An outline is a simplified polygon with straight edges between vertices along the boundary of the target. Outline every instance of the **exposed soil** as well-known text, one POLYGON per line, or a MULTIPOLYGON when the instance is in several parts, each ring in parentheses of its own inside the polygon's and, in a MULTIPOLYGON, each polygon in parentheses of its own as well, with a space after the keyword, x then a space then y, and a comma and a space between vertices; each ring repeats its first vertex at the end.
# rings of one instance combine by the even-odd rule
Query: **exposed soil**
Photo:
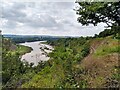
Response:
POLYGON ((104 87, 104 83, 105 84, 107 79, 110 77, 111 77, 112 74, 116 72, 115 69, 115 67, 118 67, 118 53, 114 53, 104 56, 100 57, 96 57, 92 54, 94 54, 96 50, 99 46, 104 44, 107 43, 107 40, 103 39, 105 40, 100 40, 96 41, 98 40, 95 41, 95 40, 91 42, 90 53, 89 55, 82 60, 80 66, 84 68, 85 72, 86 72, 84 76, 83 74, 84 79, 87 80, 88 84, 88 85, 90 88, 92 87, 96 88, 94 87, 104 87))

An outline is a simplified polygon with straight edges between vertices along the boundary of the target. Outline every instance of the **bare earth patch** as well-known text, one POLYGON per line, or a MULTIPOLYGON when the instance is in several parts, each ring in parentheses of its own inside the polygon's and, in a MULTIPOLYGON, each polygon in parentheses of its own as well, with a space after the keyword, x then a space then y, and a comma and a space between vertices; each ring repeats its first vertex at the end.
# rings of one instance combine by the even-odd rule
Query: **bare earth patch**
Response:
POLYGON ((118 67, 118 53, 114 53, 103 56, 98 57, 94 57, 94 55, 92 54, 94 54, 96 50, 99 46, 104 44, 107 43, 107 40, 103 39, 105 40, 100 40, 92 41, 91 43, 91 47, 90 54, 82 60, 80 65, 79 66, 83 68, 85 72, 85 75, 84 73, 83 77, 88 83, 88 85, 91 89, 91 87, 95 88, 96 87, 104 87, 105 82, 106 84, 107 79, 113 75, 113 73, 116 73, 116 71, 115 67, 118 67))

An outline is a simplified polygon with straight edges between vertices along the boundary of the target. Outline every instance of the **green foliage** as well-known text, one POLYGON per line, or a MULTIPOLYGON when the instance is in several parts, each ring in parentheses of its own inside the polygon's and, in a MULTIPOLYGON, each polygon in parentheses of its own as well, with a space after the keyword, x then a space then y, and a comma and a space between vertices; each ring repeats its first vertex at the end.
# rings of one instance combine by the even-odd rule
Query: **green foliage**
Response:
POLYGON ((21 46, 13 44, 11 40, 6 38, 1 38, 3 39, 2 46, 2 83, 4 88, 7 87, 14 87, 18 86, 15 84, 19 82, 19 80, 22 80, 22 75, 26 74, 27 73, 33 69, 29 67, 31 66, 29 64, 25 62, 21 62, 20 57, 22 55, 27 52, 30 52, 31 50, 31 48, 23 46, 19 45, 21 46))
POLYGON ((6 38, 7 38, 11 39, 14 43, 22 43, 29 42, 40 41, 53 40, 58 40, 60 38, 58 37, 57 37, 53 36, 55 37, 51 36, 47 36, 35 35, 36 36, 32 35, 2 35, 6 38))
POLYGON ((78 10, 76 10, 76 13, 81 16, 78 18, 78 21, 84 25, 87 25, 92 24, 96 25, 101 22, 103 22, 107 24, 109 25, 107 26, 111 26, 108 24, 112 24, 112 26, 119 26, 120 24, 120 19, 119 15, 120 9, 120 2, 77 2, 77 1, 75 2, 79 4, 79 6, 80 6, 78 10))
MULTIPOLYGON (((85 88, 87 82, 84 82, 83 80, 79 83, 77 83, 77 81, 75 79, 76 76, 75 76, 73 67, 75 64, 80 62, 83 58, 89 54, 89 40, 88 36, 87 38, 79 37, 81 38, 71 38, 61 39, 54 41, 50 41, 47 43, 54 45, 54 51, 48 55, 51 57, 49 61, 47 61, 44 65, 45 65, 43 69, 39 71, 39 69, 36 71, 37 73, 30 81, 22 85, 22 87, 26 88, 31 87, 39 87, 46 88, 44 87, 59 88, 77 88, 79 86, 85 88)), ((42 65, 41 63, 40 66, 38 64, 38 68, 39 67, 43 66, 42 65)))
POLYGON ((120 32, 118 31, 120 31, 120 27, 116 27, 114 26, 110 29, 106 29, 103 31, 98 34, 100 35, 95 34, 94 38, 95 36, 95 38, 98 37, 102 37, 113 36, 113 38, 120 39, 120 35, 119 37, 120 32))
POLYGON ((19 52, 20 55, 24 55, 23 54, 31 52, 32 48, 30 47, 25 46, 21 45, 17 45, 17 49, 14 51, 19 52))
POLYGON ((105 41, 104 44, 98 47, 98 48, 94 54, 96 56, 102 56, 107 55, 111 53, 120 53, 120 46, 117 44, 119 44, 117 39, 106 39, 106 43, 105 41))
MULTIPOLYGON (((12 50, 7 46, 3 43, 4 48, 3 48, 3 54, 2 52, 3 58, 2 62, 3 66, 3 73, 2 71, 3 77, 3 87, 7 87, 18 88, 20 87, 25 88, 84 88, 88 87, 88 83, 83 77, 86 73, 85 69, 84 68, 78 65, 84 57, 86 57, 90 52, 90 43, 92 39, 93 38, 85 37, 87 38, 82 37, 78 38, 64 38, 58 40, 46 42, 53 45, 54 45, 54 49, 52 53, 49 54, 50 58, 50 60, 45 62, 41 62, 37 65, 39 66, 31 67, 33 66, 32 62, 31 64, 28 64, 28 62, 21 62, 19 56, 20 56, 24 53, 29 51, 30 49, 29 47, 19 46, 17 44, 16 49, 17 50, 12 50), (6 49, 4 50, 5 47, 6 49)), ((111 37, 109 37, 104 39, 105 41, 104 42, 101 46, 96 49, 96 53, 94 53, 94 55, 99 56, 108 55, 106 54, 117 52, 118 54, 118 39, 111 39, 111 37)), ((113 77, 116 79, 120 78, 119 77, 116 73, 113 77)), ((102 39, 104 38, 96 38, 96 40, 104 40, 102 39)), ((100 81, 101 78, 95 79, 99 81, 100 81)), ((11 44, 8 45, 12 45, 12 42, 7 42, 11 44)))
POLYGON ((90 45, 89 44, 85 44, 81 52, 83 57, 87 56, 89 53, 90 49, 90 45))

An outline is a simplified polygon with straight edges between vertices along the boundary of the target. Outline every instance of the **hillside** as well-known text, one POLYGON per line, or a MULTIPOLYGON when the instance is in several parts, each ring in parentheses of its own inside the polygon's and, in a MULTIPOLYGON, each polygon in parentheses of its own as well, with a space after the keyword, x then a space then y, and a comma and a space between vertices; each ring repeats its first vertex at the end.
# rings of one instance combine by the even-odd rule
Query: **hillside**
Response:
POLYGON ((19 76, 23 74, 23 71, 24 73, 26 69, 24 69, 28 67, 26 62, 21 62, 20 59, 21 55, 22 55, 31 51, 32 49, 29 47, 18 45, 12 42, 10 39, 2 37, 2 82, 3 88, 10 87, 8 88, 12 87, 16 87, 15 86, 13 83, 15 80, 15 84, 16 83, 19 76), (24 66, 25 65, 27 66, 24 66))
MULTIPOLYGON (((118 52, 120 51, 118 51, 120 47, 118 45, 118 40, 114 39, 110 38, 112 37, 107 37, 105 38, 98 38, 91 41, 90 52, 90 54, 81 61, 81 63, 76 65, 76 69, 77 68, 83 67, 82 68, 85 72, 86 73, 82 74, 83 77, 82 78, 86 80, 88 82, 88 86, 89 88, 93 87, 91 88, 109 87, 119 87, 119 81, 120 77, 118 73, 119 67, 118 62, 119 64, 118 59, 118 52)), ((79 76, 78 78, 80 78, 79 76)))
POLYGON ((64 38, 57 40, 48 41, 47 43, 53 46, 54 47, 54 51, 48 55, 51 57, 49 61, 39 63, 39 65, 33 68, 31 63, 30 65, 26 62, 21 62, 19 56, 27 52, 29 52, 29 47, 21 46, 15 44, 8 39, 3 38, 3 61, 2 59, 3 67, 3 87, 6 88, 6 87, 13 88, 65 88, 89 88, 114 87, 118 87, 119 83, 118 82, 120 78, 119 74, 118 73, 119 66, 118 65, 118 55, 120 48, 118 45, 118 39, 114 38, 112 37, 114 36, 103 37, 94 38, 90 37, 70 38, 64 38))
POLYGON ((58 41, 59 44, 55 45, 57 43, 54 43, 55 47, 55 51, 52 51, 54 52, 50 54, 51 58, 47 67, 45 67, 42 71, 37 74, 28 82, 22 85, 22 87, 26 88, 30 87, 37 88, 47 88, 49 87, 54 88, 52 87, 61 88, 91 88, 110 87, 117 87, 119 86, 119 82, 118 81, 120 77, 118 73, 119 66, 118 65, 118 55, 119 49, 118 44, 118 40, 116 39, 112 39, 112 37, 105 37, 107 38, 102 38, 88 39, 88 40, 84 38, 74 39, 70 39, 58 41), (64 47, 61 46, 64 45, 64 47), (89 51, 90 49, 90 53, 89 51))
POLYGON ((1 68, 0 75, 1 77, 0 88, 5 89, 17 90, 20 89, 46 89, 52 88, 64 90, 65 89, 81 89, 103 89, 101 88, 110 89, 120 89, 120 71, 119 58, 120 48, 119 44, 120 36, 120 0, 115 0, 111 1, 105 0, 72 0, 68 1, 60 0, 51 1, 47 0, 43 2, 43 0, 32 0, 32 2, 25 1, 21 0, 2 0, 1 3, 1 12, 0 39, 0 54, 1 61, 0 70, 1 68))

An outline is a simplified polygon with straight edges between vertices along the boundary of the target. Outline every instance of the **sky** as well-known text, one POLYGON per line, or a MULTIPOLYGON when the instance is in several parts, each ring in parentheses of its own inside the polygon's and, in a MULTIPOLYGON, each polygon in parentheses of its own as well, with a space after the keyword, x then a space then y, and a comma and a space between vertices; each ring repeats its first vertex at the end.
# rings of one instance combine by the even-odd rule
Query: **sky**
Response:
POLYGON ((78 5, 74 2, 9 2, 6 0, 5 0, 1 3, 0 8, 0 12, 2 13, 0 17, 0 22, 3 24, 0 24, 0 30, 2 30, 2 34, 7 34, 28 35, 42 35, 61 36, 94 36, 92 35, 97 34, 100 32, 104 30, 104 28, 105 24, 101 23, 96 26, 96 27, 92 25, 88 26, 82 26, 77 20, 78 15, 76 15, 76 12, 72 9, 75 9, 78 5))

